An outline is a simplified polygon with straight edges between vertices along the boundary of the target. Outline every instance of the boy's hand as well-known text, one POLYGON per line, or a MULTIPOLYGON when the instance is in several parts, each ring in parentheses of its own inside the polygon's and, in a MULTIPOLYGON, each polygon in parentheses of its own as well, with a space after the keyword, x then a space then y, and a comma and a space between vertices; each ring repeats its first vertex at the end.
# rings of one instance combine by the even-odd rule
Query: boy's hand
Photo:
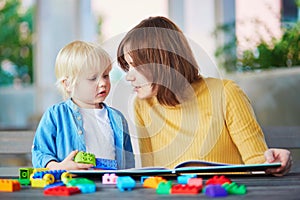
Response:
POLYGON ((72 151, 63 161, 59 163, 55 161, 51 161, 45 166, 51 170, 55 170, 59 169, 64 170, 85 170, 90 168, 94 166, 92 164, 88 164, 78 163, 74 162, 74 158, 78 152, 78 150, 74 150, 76 151, 72 151))

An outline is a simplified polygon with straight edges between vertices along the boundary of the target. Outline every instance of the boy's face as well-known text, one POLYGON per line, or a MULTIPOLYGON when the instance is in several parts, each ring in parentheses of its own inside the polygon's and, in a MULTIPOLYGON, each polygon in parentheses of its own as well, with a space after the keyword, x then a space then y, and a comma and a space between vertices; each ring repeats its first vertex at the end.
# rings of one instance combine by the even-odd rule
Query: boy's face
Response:
POLYGON ((75 103, 80 107, 85 108, 101 108, 101 107, 100 103, 103 102, 108 95, 110 90, 111 85, 110 80, 109 73, 112 67, 108 67, 104 72, 99 69, 96 68, 88 72, 86 72, 80 73, 74 88, 73 89, 72 98, 75 103))

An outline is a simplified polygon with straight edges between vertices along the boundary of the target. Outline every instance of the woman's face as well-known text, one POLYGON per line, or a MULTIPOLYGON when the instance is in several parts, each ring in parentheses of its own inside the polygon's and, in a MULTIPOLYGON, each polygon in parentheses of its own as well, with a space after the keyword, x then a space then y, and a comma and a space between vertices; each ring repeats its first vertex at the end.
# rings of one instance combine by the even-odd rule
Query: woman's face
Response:
POLYGON ((157 86, 155 87, 152 86, 152 82, 149 82, 145 76, 138 71, 137 71, 135 67, 133 67, 133 61, 130 55, 129 54, 125 54, 125 59, 129 66, 129 70, 126 75, 126 80, 131 82, 131 84, 134 88, 134 90, 137 94, 137 97, 141 99, 145 99, 150 98, 157 95, 157 86))

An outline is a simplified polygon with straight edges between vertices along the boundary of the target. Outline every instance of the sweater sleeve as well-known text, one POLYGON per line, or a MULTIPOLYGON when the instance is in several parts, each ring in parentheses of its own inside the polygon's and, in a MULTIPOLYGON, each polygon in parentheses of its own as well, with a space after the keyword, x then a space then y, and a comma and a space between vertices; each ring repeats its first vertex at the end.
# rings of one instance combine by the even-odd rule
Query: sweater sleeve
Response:
POLYGON ((261 163, 265 162, 264 153, 267 149, 267 147, 263 133, 256 119, 255 114, 252 107, 249 99, 239 86, 232 81, 228 81, 224 83, 225 90, 226 106, 226 124, 228 128, 230 134, 241 155, 243 160, 245 164, 257 163, 261 163))
POLYGON ((147 111, 139 104, 139 100, 136 99, 134 105, 134 109, 135 125, 137 133, 139 149, 140 151, 140 155, 142 167, 152 166, 154 165, 153 154, 152 146, 151 141, 149 134, 146 129, 143 120, 142 116, 146 116, 145 115, 147 111))

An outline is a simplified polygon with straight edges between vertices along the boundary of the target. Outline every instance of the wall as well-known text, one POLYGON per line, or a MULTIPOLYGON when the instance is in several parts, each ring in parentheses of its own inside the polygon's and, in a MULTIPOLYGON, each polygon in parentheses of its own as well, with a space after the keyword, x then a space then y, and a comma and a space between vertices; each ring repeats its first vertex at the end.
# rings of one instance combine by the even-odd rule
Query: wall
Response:
POLYGON ((33 87, 16 88, 12 87, 7 87, 3 88, 0 88, 0 103, 1 107, 0 118, 0 129, 6 129, 10 128, 19 129, 23 129, 30 128, 31 124, 30 119, 35 113, 35 92, 33 87))
POLYGON ((228 74, 224 77, 235 80, 246 93, 249 97, 251 101, 258 120, 262 126, 300 126, 300 105, 299 101, 300 97, 300 67, 293 67, 295 68, 282 69, 278 69, 269 71, 257 72, 238 74, 228 74))

